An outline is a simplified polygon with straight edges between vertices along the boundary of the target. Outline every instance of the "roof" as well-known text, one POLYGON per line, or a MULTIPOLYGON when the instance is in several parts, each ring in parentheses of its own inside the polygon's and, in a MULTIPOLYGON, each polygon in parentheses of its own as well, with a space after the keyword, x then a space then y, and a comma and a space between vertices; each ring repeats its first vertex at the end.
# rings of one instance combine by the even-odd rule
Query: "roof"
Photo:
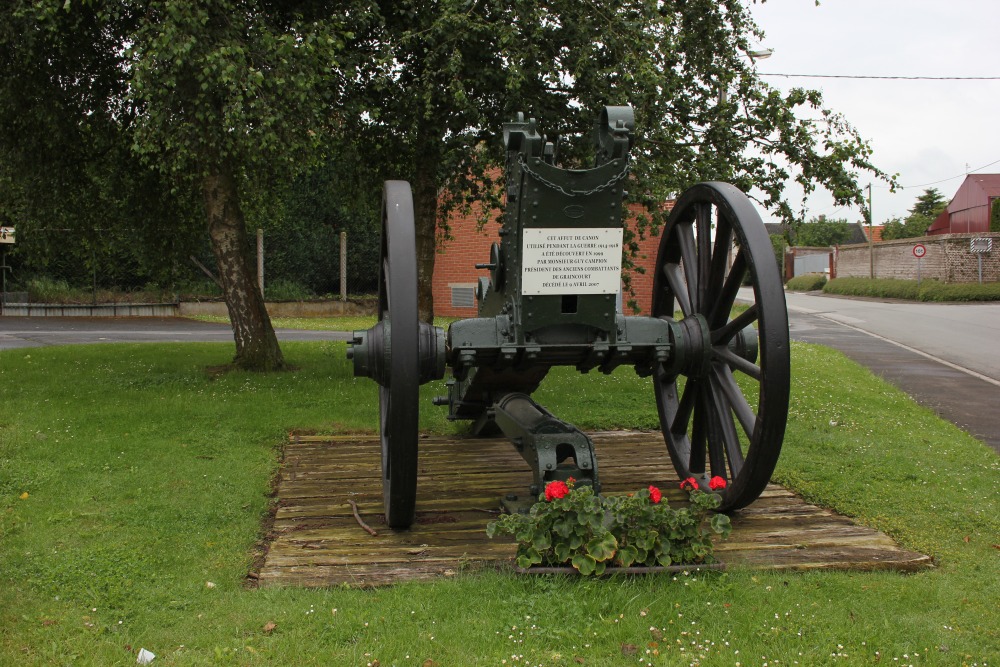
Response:
POLYGON ((977 183, 986 194, 991 197, 1000 196, 1000 174, 969 174, 966 179, 977 183))
POLYGON ((849 226, 850 232, 850 236, 842 243, 845 245, 849 244, 868 243, 868 237, 864 223, 858 222, 849 226))
POLYGON ((988 229, 989 212, 988 207, 993 198, 1000 198, 1000 174, 968 174, 946 207, 935 219, 925 233, 930 235, 954 232, 954 225, 958 227, 957 231, 973 231, 985 224, 988 229))

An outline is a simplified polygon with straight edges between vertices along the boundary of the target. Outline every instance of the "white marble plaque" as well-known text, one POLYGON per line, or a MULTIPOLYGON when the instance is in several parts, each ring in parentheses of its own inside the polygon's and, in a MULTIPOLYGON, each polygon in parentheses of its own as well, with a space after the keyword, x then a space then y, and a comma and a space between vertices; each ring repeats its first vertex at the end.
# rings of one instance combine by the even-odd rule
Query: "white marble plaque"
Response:
POLYGON ((621 260, 623 239, 623 228, 525 228, 523 232, 522 265, 522 295, 602 294, 617 294, 620 289, 621 260))

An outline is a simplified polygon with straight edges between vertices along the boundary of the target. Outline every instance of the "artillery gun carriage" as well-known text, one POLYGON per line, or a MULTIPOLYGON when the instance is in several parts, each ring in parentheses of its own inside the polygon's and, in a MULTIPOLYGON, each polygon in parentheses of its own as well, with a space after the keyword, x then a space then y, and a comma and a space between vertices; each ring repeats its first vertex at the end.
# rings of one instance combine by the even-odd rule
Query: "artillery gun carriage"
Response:
POLYGON ((470 420, 473 435, 503 433, 532 468, 533 482, 520 496, 533 501, 548 481, 572 477, 600 492, 600 475, 592 441, 584 432, 552 415, 530 397, 554 365, 607 373, 626 364, 651 382, 666 447, 680 478, 694 477, 704 489, 713 475, 727 479, 721 510, 732 511, 748 505, 762 493, 777 463, 786 424, 789 392, 789 343, 783 287, 766 229, 749 199, 733 185, 712 181, 690 187, 677 199, 663 231, 655 265, 651 313, 645 317, 618 313, 625 208, 623 203, 634 136, 633 111, 628 107, 605 107, 597 117, 595 166, 587 169, 564 169, 554 163, 555 148, 523 114, 502 128, 507 151, 506 204, 498 239, 493 243, 477 287, 478 317, 455 321, 446 331, 418 319, 414 216, 409 184, 390 180, 384 187, 377 325, 355 333, 349 352, 357 376, 369 376, 379 384, 383 487, 386 521, 392 528, 407 529, 415 518, 418 468, 418 385, 449 375, 446 394, 433 401, 448 408, 450 420, 470 420), (754 300, 744 311, 734 307, 740 288, 752 288, 754 300))

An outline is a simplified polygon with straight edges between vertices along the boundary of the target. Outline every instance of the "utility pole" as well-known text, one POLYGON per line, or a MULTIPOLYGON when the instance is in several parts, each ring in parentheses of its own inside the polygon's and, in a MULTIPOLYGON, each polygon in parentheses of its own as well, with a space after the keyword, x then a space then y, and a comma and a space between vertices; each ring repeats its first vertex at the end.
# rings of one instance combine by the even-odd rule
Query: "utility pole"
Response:
POLYGON ((872 200, 872 186, 870 182, 868 186, 868 236, 869 248, 870 270, 870 279, 874 279, 873 239, 873 229, 872 200))

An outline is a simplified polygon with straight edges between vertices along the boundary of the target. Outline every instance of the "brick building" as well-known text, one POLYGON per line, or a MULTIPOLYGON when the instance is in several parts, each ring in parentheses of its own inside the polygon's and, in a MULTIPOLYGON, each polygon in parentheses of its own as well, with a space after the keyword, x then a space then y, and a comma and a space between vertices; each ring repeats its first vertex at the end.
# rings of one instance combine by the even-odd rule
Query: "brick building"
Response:
MULTIPOLYGON (((476 317, 475 289, 479 277, 487 275, 487 270, 477 270, 474 264, 488 262, 491 243, 500 241, 498 234, 499 224, 494 218, 480 229, 478 220, 481 209, 474 208, 468 215, 454 214, 448 220, 451 239, 444 240, 443 230, 439 230, 438 247, 433 278, 434 311, 436 315, 455 317, 476 317)), ((634 264, 645 269, 645 273, 631 272, 634 296, 624 295, 625 303, 634 297, 642 314, 648 314, 651 305, 653 274, 659 243, 659 236, 648 236, 637 240, 638 252, 634 260, 634 264)))

